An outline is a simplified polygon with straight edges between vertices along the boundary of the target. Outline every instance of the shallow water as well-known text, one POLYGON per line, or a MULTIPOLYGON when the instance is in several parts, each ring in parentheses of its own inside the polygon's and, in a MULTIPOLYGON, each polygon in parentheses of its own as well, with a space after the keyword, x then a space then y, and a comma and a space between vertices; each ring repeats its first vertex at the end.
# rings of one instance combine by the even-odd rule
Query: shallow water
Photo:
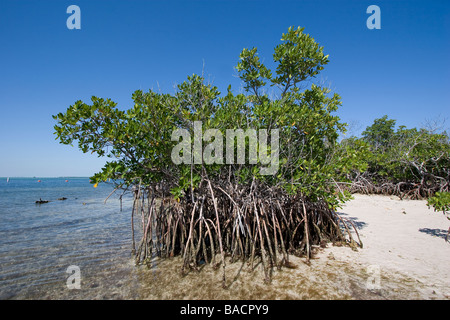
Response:
POLYGON ((136 285, 134 275, 136 271, 131 258, 131 229, 130 223, 131 199, 124 199, 122 213, 120 209, 120 203, 117 196, 111 196, 105 205, 104 201, 113 189, 111 185, 101 184, 95 189, 88 178, 13 178, 7 183, 5 178, 1 178, 0 186, 0 299, 62 299, 75 298, 79 299, 134 298, 132 288, 136 285), (80 270, 81 289, 69 289, 66 284, 71 273, 66 273, 68 266, 78 266, 80 270), (43 204, 34 203, 41 198, 51 202, 43 204), (64 201, 56 199, 66 197, 64 201))

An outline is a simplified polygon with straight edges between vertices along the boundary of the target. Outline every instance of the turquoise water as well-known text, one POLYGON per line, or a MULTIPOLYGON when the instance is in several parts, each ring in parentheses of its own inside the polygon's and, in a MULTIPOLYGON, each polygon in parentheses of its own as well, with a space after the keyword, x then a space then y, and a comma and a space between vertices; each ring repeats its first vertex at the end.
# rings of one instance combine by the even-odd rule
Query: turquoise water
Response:
POLYGON ((117 195, 111 196, 105 204, 105 200, 113 189, 111 185, 101 184, 95 189, 88 178, 11 178, 7 184, 7 178, 0 178, 0 299, 121 299, 136 298, 134 291, 136 284, 136 269, 131 260, 131 198, 124 198, 122 212, 117 195), (71 274, 66 272, 69 266, 75 265, 80 269, 80 289, 68 289, 67 280, 71 274), (44 204, 34 203, 40 199, 50 201, 44 204), (62 197, 68 198, 63 201, 57 199, 62 197))

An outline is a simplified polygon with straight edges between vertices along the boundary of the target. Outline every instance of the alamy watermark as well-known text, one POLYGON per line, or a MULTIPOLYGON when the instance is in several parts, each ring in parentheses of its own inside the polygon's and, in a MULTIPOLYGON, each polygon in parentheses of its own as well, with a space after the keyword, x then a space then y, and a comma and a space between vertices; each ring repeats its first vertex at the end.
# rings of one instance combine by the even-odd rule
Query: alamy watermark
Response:
POLYGON ((367 28, 371 30, 374 29, 381 29, 381 11, 379 6, 375 5, 371 5, 367 8, 366 12, 367 14, 371 14, 368 18, 366 22, 366 24, 367 28))
POLYGON ((380 280, 381 278, 381 270, 379 265, 369 265, 366 270, 369 275, 369 276, 366 282, 366 288, 371 291, 376 290, 380 290, 381 288, 380 280))
POLYGON ((279 129, 270 129, 270 151, 268 145, 268 129, 260 129, 259 132, 255 129, 227 129, 225 133, 225 159, 223 153, 224 138, 222 132, 217 129, 206 129, 203 135, 202 121, 194 121, 193 136, 193 146, 190 132, 186 129, 177 129, 172 132, 171 141, 180 141, 172 150, 171 156, 172 160, 175 164, 225 164, 245 164, 246 144, 246 139, 248 139, 248 164, 260 164, 265 167, 260 167, 260 174, 265 175, 273 175, 278 171, 279 163, 279 129), (203 148, 203 142, 211 142, 203 148), (237 157, 235 160, 235 145, 237 152, 237 157))
MULTIPOLYGON (((67 7, 66 13, 71 14, 66 21, 66 25, 69 30, 77 29, 77 30, 81 29, 81 10, 79 6, 75 5, 71 5, 67 7)), ((374 29, 381 29, 381 11, 379 6, 375 5, 371 5, 367 7, 366 13, 371 15, 367 18, 366 23, 367 28, 371 30, 374 29)))
POLYGON ((66 273, 70 274, 66 282, 66 285, 68 289, 81 289, 81 272, 79 267, 75 265, 72 265, 67 268, 66 273))
POLYGON ((71 14, 67 19, 66 21, 66 25, 69 30, 77 29, 81 29, 81 11, 79 6, 75 5, 69 5, 71 6, 67 7, 66 13, 71 14))

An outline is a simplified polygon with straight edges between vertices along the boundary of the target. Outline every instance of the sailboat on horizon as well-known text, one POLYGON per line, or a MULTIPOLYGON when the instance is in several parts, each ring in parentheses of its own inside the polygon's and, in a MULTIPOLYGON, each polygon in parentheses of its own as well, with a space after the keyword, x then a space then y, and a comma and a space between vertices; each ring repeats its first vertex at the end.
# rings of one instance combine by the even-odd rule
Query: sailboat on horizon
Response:
POLYGON ((7 183, 9 183, 10 178, 8 176, 7 179, 7 183))

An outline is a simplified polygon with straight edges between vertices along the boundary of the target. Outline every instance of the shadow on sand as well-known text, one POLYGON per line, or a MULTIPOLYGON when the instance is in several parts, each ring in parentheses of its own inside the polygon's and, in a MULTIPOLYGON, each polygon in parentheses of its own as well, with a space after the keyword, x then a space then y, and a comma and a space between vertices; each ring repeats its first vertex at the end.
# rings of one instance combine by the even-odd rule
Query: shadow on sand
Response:
POLYGON ((447 230, 439 229, 421 228, 420 227, 419 232, 425 233, 431 236, 442 238, 442 239, 446 239, 447 233, 448 232, 447 230))
POLYGON ((337 212, 337 214, 343 218, 352 222, 357 229, 360 230, 364 228, 367 224, 366 222, 359 220, 355 217, 352 217, 345 213, 341 212, 337 212))

